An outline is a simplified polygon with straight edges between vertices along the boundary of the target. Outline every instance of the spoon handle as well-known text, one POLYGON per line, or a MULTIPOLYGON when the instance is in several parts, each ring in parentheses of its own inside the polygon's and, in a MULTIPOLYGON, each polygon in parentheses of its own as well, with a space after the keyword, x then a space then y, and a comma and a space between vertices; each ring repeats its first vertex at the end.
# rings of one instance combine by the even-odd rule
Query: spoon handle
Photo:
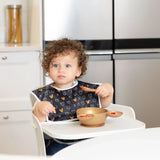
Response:
POLYGON ((89 88, 84 86, 80 86, 81 89, 86 92, 95 92, 97 90, 95 89, 89 88))

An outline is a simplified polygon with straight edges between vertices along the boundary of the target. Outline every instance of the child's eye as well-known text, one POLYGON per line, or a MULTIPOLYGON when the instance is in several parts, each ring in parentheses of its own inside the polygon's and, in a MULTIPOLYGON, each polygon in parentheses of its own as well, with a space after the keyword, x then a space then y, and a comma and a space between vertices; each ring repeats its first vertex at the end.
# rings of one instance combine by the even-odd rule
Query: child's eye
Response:
POLYGON ((68 68, 72 66, 69 64, 66 65, 67 69, 68 68))
POLYGON ((56 68, 60 67, 59 66, 58 64, 53 64, 52 66, 56 68))

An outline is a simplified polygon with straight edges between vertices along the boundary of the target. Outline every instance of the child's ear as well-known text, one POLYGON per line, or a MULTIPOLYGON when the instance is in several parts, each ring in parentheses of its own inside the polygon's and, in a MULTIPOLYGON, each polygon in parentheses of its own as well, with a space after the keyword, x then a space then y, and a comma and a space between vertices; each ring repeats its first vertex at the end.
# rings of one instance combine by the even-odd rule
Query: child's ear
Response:
POLYGON ((82 67, 79 67, 76 75, 77 78, 80 77, 80 76, 82 72, 82 67))

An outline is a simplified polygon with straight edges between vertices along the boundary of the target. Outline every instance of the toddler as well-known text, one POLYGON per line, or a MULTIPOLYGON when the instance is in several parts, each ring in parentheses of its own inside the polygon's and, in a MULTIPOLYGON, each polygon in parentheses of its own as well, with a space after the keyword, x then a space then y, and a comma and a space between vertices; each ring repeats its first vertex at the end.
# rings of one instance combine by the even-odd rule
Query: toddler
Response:
POLYGON ((32 93, 37 100, 34 107, 33 114, 38 118, 40 122, 44 122, 49 120, 54 121, 71 120, 76 118, 76 109, 83 107, 101 107, 105 108, 112 102, 113 94, 113 88, 111 84, 107 83, 100 84, 100 85, 80 81, 77 79, 86 73, 87 67, 88 56, 85 52, 83 45, 77 41, 65 38, 55 41, 50 42, 47 47, 44 51, 42 65, 43 69, 48 72, 49 77, 53 80, 53 83, 42 87, 35 90, 32 93), (96 89, 95 92, 86 92, 81 89, 81 86, 92 88, 96 89))

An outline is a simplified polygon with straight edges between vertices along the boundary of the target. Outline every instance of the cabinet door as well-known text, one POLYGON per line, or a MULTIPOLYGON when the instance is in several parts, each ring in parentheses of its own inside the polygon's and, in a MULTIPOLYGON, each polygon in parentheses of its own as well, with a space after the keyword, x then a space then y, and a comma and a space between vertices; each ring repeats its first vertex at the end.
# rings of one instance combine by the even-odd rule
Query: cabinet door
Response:
POLYGON ((17 111, 15 112, 0 112, 0 139, 1 137, 0 144, 0 153, 3 154, 8 154, 27 155, 40 155, 38 147, 38 141, 39 141, 36 136, 36 129, 33 124, 32 116, 32 112, 30 111, 17 111))
MULTIPOLYGON (((160 115, 159 117, 160 111, 160 59, 148 59, 142 58, 144 59, 128 59, 116 60, 115 63, 115 95, 116 103, 130 106, 134 108, 136 114, 136 118, 144 122, 145 122, 147 127, 155 127, 160 126, 160 115)), ((151 53, 150 56, 154 56, 151 53)))
POLYGON ((41 82, 41 71, 40 62, 39 58, 40 56, 39 52, 20 52, 14 53, 16 52, 12 52, 10 53, 0 53, 0 73, 1 77, 0 83, 1 81, 0 88, 0 110, 17 109, 25 109, 29 107, 31 108, 30 103, 30 97, 29 95, 31 91, 32 90, 40 86, 41 82))

